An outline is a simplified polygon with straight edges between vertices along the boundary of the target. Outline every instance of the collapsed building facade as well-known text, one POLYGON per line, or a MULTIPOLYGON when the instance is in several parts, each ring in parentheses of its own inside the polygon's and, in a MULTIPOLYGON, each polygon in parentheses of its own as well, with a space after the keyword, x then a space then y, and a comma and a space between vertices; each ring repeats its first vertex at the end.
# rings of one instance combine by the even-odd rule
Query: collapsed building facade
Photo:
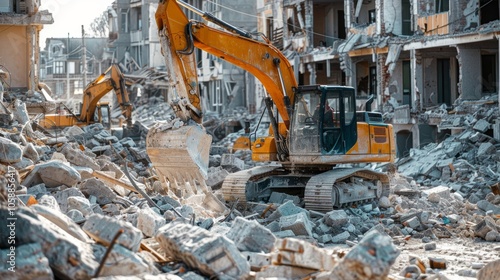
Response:
POLYGON ((456 100, 478 100, 489 95, 497 95, 500 76, 498 69, 500 24, 498 1, 476 0, 446 1, 374 0, 342 0, 334 1, 312 0, 258 1, 259 30, 270 38, 274 45, 283 51, 294 66, 300 84, 338 84, 355 87, 358 97, 358 105, 361 110, 369 95, 376 95, 375 109, 384 112, 387 121, 394 125, 398 146, 398 157, 406 156, 410 148, 440 141, 440 136, 461 131, 460 127, 452 128, 440 126, 442 116, 448 114, 456 100), (424 112, 433 110, 437 113, 421 117, 424 112))

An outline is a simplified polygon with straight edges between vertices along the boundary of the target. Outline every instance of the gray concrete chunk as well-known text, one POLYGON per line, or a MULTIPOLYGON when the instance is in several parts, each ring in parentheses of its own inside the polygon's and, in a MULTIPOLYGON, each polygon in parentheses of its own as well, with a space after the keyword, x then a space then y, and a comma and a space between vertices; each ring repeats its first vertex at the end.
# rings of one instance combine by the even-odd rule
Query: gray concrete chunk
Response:
POLYGON ((65 185, 70 187, 76 185, 81 178, 80 174, 73 168, 65 164, 61 161, 57 160, 53 160, 46 162, 35 165, 33 169, 23 181, 22 184, 28 187, 41 183, 44 183, 46 187, 51 188, 58 187, 62 185, 65 185))
POLYGON ((54 279, 54 276, 50 267, 48 259, 44 256, 41 245, 38 243, 32 243, 14 247, 14 252, 9 249, 0 250, 0 279, 54 279), (12 254, 14 258, 10 260, 12 254))
POLYGON ((0 162, 9 164, 16 163, 20 161, 21 161, 23 153, 21 148, 20 146, 9 139, 2 137, 0 137, 0 162))
POLYGON ((274 246, 274 243, 276 239, 270 230, 259 224, 258 222, 254 221, 247 220, 238 216, 234 221, 230 231, 225 235, 234 242, 240 251, 261 252, 267 253, 271 251, 274 246))
POLYGON ((103 182, 99 180, 94 178, 90 178, 81 183, 79 188, 84 195, 88 197, 91 196, 96 196, 98 205, 103 205, 111 203, 116 197, 116 194, 103 182))
POLYGON ((304 212, 300 212, 300 213, 294 215, 286 216, 281 217, 279 222, 280 224, 281 230, 291 230, 293 231, 295 235, 299 235, 312 236, 312 223, 304 212))
POLYGON ((348 217, 347 213, 343 210, 335 210, 328 212, 324 217, 324 223, 332 227, 339 227, 345 225, 348 221, 348 217))
POLYGON ((117 240, 117 243, 132 251, 137 252, 140 246, 142 238, 142 234, 140 230, 134 227, 129 223, 98 214, 93 214, 88 217, 82 228, 85 232, 95 240, 105 245, 109 245, 118 231, 122 228, 124 231, 117 240))
POLYGON ((184 261, 189 267, 198 269, 203 273, 209 276, 216 276, 220 279, 234 279, 232 278, 244 279, 250 272, 250 266, 248 262, 238 250, 235 244, 226 237, 212 233, 202 228, 186 224, 173 222, 164 226, 158 230, 156 238, 166 255, 175 259, 184 261))

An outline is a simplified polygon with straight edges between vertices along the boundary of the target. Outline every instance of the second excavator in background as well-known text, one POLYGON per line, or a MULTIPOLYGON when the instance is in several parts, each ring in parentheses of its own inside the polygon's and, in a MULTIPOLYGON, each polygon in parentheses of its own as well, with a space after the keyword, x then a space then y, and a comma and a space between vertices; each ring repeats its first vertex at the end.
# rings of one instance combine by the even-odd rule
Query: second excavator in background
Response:
POLYGON ((100 123, 109 130, 111 127, 111 113, 109 103, 100 101, 107 94, 112 91, 114 92, 123 116, 128 127, 132 127, 132 106, 129 100, 129 92, 127 91, 125 79, 118 65, 114 63, 98 77, 87 85, 83 92, 80 113, 76 114, 68 109, 60 111, 54 114, 46 114, 37 123, 45 129, 57 129, 75 125, 80 126, 84 126, 95 123, 100 123))
POLYGON ((162 50, 170 77, 169 101, 177 116, 169 122, 160 124, 149 131, 146 142, 147 152, 164 183, 168 183, 175 192, 187 193, 196 191, 195 186, 205 184, 211 140, 202 127, 202 112, 194 48, 197 48, 242 68, 255 76, 263 85, 267 93, 265 102, 271 125, 269 136, 254 139, 251 144, 252 160, 266 163, 250 169, 228 174, 222 185, 222 192, 226 201, 265 201, 273 191, 297 194, 303 197, 307 209, 329 212, 332 208, 375 200, 389 193, 389 179, 387 174, 369 168, 355 167, 337 167, 346 164, 393 162, 395 158, 395 142, 392 126, 383 122, 381 114, 370 110, 372 99, 367 102, 365 111, 356 111, 356 95, 353 87, 333 85, 298 85, 293 69, 287 58, 262 35, 254 35, 229 24, 180 0, 161 0, 156 13, 156 22, 158 26, 162 50), (187 19, 182 7, 188 9, 223 29, 212 27, 202 22, 187 19))

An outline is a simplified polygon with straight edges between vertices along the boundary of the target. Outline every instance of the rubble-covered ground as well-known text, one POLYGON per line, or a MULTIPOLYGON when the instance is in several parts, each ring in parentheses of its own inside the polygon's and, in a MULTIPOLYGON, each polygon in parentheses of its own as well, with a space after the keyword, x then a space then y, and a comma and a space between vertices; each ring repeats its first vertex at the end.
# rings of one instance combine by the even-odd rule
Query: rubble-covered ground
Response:
MULTIPOLYGON (((500 279, 500 159, 499 140, 492 134, 499 115, 497 102, 477 102, 457 106, 455 111, 443 116, 443 128, 449 123, 463 129, 442 142, 411 150, 409 157, 398 159, 395 165, 379 165, 373 167, 391 174, 391 194, 377 201, 322 213, 307 210, 299 197, 276 192, 266 201, 237 205, 223 201, 219 186, 227 174, 254 166, 246 150, 227 156, 231 143, 244 132, 230 133, 219 131, 211 153, 209 175, 206 183, 214 192, 179 196, 161 183, 145 152, 144 141, 118 137, 98 124, 62 129, 55 138, 34 129, 23 103, 8 105, 0 135, 0 279, 368 279, 500 279), (214 206, 213 201, 223 202, 223 207, 214 206)), ((136 108, 133 118, 149 124, 158 115, 168 115, 168 108, 155 99, 151 104, 136 108)), ((259 119, 236 109, 229 118, 259 119)), ((214 120, 212 134, 221 124, 220 120, 214 120)))

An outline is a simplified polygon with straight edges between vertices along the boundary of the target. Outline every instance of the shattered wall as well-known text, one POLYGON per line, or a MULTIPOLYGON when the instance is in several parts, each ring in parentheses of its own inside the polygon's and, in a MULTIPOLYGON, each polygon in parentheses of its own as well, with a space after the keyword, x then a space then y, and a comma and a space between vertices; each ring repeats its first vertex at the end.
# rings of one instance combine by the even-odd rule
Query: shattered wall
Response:
POLYGON ((401 12, 402 10, 401 1, 394 1, 388 0, 390 1, 383 1, 383 22, 385 33, 402 34, 402 21, 401 12))

